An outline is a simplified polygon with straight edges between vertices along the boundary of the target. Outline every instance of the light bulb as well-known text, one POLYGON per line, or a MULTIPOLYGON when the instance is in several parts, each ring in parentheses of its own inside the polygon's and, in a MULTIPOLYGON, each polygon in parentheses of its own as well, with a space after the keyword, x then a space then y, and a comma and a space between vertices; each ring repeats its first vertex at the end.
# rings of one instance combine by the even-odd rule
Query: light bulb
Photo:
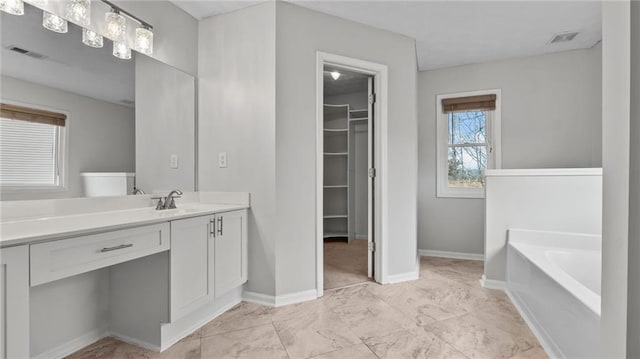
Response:
POLYGON ((330 73, 332 78, 335 80, 338 80, 341 75, 342 74, 337 71, 334 71, 330 73))
POLYGON ((13 15, 23 15, 24 13, 24 2, 21 0, 0 0, 0 10, 13 15))
POLYGON ((141 27, 136 29, 135 49, 141 53, 148 55, 151 55, 153 52, 153 33, 147 27, 141 27))
POLYGON ((109 12, 105 14, 105 28, 104 35, 115 42, 125 42, 126 21, 125 17, 115 12, 109 12))
POLYGON ((75 23, 81 26, 86 26, 90 25, 91 11, 91 0, 70 0, 67 5, 66 12, 66 18, 75 23))
POLYGON ((67 33, 68 29, 68 25, 67 21, 58 16, 48 12, 43 11, 43 26, 49 30, 60 33, 67 33))
POLYGON ((86 45, 96 48, 102 48, 103 46, 103 37, 95 32, 85 28, 83 28, 82 38, 82 42, 86 45))
POLYGON ((113 56, 114 56, 121 59, 131 59, 131 50, 125 43, 121 42, 113 42, 113 56))

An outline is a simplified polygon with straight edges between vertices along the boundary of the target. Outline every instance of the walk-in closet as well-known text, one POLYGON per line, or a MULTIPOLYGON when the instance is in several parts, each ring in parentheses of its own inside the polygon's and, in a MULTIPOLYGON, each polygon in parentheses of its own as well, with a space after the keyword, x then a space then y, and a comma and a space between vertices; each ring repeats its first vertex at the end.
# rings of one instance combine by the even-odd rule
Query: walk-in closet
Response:
POLYGON ((323 220, 324 238, 324 289, 332 289, 367 281, 369 276, 368 263, 369 248, 368 239, 369 204, 368 171, 370 163, 370 97, 372 82, 370 76, 335 68, 325 67, 324 78, 323 134, 324 138, 323 220))

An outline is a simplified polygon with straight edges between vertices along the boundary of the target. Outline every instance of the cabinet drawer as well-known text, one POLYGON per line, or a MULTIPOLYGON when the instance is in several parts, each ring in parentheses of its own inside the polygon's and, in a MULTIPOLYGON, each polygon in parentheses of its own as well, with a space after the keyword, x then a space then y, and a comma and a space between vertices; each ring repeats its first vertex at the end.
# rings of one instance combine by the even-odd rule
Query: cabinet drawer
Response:
POLYGON ((169 223, 160 224, 115 231, 60 240, 37 244, 30 246, 30 285, 34 286, 67 277, 120 263, 126 261, 163 251, 168 250, 170 245, 169 233, 169 223))

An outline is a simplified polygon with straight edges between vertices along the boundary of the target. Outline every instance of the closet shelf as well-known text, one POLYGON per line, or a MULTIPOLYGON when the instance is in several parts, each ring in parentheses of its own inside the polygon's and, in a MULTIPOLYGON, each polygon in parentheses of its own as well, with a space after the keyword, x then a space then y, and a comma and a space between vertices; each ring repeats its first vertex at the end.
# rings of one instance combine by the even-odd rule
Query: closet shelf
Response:
POLYGON ((346 185, 324 185, 326 186, 322 186, 326 189, 345 188, 349 187, 346 185))
POLYGON ((326 219, 333 219, 344 218, 348 218, 348 215, 346 214, 335 214, 333 215, 324 215, 323 218, 326 219))
POLYGON ((325 132, 344 132, 344 133, 348 132, 348 129, 324 129, 325 132))
POLYGON ((325 232, 325 235, 324 233, 323 238, 340 237, 348 237, 348 233, 344 232, 325 232))
POLYGON ((351 109, 353 110, 349 110, 349 112, 368 112, 368 109, 351 109))
POLYGON ((361 117, 357 118, 350 118, 349 121, 366 121, 370 118, 366 117, 361 117))
POLYGON ((326 156, 348 156, 348 152, 338 152, 334 153, 326 152, 323 154, 326 156))

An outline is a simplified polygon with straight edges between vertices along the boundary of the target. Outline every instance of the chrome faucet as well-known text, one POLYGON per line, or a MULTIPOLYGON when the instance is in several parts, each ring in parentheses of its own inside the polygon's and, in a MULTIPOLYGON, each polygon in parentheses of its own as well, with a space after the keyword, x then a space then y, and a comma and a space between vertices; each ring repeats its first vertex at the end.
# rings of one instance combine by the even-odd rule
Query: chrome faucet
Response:
POLYGON ((169 193, 165 199, 164 204, 164 208, 162 209, 175 209, 176 207, 175 203, 174 198, 178 198, 183 194, 182 191, 178 190, 174 190, 169 193), (173 196, 176 195, 178 196, 173 196))
POLYGON ((144 190, 140 189, 141 188, 136 188, 134 187, 134 188, 133 194, 136 195, 143 195, 145 194, 144 190))

